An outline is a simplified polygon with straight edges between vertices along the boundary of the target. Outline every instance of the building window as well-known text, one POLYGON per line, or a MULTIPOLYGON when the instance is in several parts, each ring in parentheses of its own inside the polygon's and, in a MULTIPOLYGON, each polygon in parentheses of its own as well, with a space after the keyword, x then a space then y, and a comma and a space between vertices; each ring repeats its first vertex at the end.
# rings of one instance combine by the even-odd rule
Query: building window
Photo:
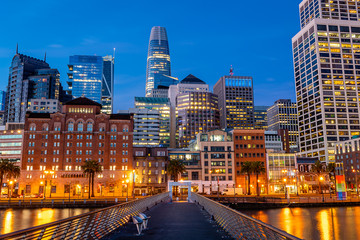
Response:
POLYGON ((69 122, 68 127, 68 131, 70 132, 74 131, 74 126, 73 122, 69 122))
POLYGON ((88 124, 87 122, 87 130, 88 132, 92 132, 93 130, 93 125, 90 121, 88 124))

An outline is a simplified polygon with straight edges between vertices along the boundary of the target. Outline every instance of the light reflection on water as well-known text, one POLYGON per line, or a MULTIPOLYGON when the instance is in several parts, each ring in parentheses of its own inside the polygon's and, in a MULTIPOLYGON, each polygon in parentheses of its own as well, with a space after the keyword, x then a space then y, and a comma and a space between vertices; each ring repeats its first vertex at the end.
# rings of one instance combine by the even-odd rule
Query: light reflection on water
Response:
POLYGON ((43 208, 41 209, 9 209, 0 211, 0 220, 1 218, 0 227, 0 234, 4 234, 35 226, 44 224, 66 218, 95 210, 96 209, 82 209, 78 208, 72 209, 59 209, 43 208))
POLYGON ((302 239, 323 240, 353 240, 360 239, 360 207, 339 207, 337 208, 287 208, 263 210, 241 210, 241 212, 285 231, 302 239))

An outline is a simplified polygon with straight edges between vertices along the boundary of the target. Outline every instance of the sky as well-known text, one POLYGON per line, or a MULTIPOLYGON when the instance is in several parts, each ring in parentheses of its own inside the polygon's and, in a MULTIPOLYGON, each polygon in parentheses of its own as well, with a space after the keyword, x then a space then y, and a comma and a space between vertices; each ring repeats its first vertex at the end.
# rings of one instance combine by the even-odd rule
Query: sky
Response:
POLYGON ((50 0, 19 0, 15 1, 3 1, 0 12, 0 90, 6 90, 11 60, 19 43, 19 52, 42 60, 46 51, 47 61, 51 67, 59 69, 63 86, 67 88, 67 66, 70 55, 95 55, 102 56, 114 54, 112 49, 116 48, 115 61, 115 91, 114 110, 124 110, 133 107, 134 97, 145 95, 147 49, 151 28, 155 26, 163 26, 167 28, 171 60, 172 76, 177 77, 181 80, 189 74, 193 74, 210 85, 211 89, 221 76, 228 75, 231 64, 236 76, 252 76, 254 80, 255 105, 271 106, 276 99, 289 98, 295 101, 295 93, 293 69, 291 39, 300 29, 298 9, 299 0, 288 0, 270 1, 266 0, 250 1, 233 0, 215 1, 185 0, 180 1, 158 0, 139 0, 135 1, 113 0, 50 0))

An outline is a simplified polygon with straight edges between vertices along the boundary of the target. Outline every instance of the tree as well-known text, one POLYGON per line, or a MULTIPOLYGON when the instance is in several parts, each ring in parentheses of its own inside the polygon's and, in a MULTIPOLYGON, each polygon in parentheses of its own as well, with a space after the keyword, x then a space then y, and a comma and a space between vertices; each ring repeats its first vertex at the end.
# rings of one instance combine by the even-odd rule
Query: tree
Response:
POLYGON ((247 161, 243 163, 242 162, 241 168, 241 172, 242 174, 246 174, 248 177, 247 181, 248 189, 247 194, 250 195, 251 195, 250 184, 250 177, 252 173, 253 169, 252 167, 252 163, 248 161, 247 161))
POLYGON ((319 195, 322 191, 321 190, 321 182, 320 180, 321 174, 324 170, 323 165, 319 160, 317 161, 316 161, 314 165, 311 167, 311 171, 317 174, 318 178, 319 191, 319 195))
MULTIPOLYGON (((176 160, 171 160, 168 165, 167 170, 168 174, 173 178, 175 182, 178 182, 178 177, 181 173, 185 172, 186 168, 183 162, 184 161, 182 161, 178 159, 174 159, 176 160)), ((175 194, 176 196, 177 191, 177 187, 176 186, 175 194)))
POLYGON ((336 182, 335 167, 335 163, 330 163, 328 164, 326 169, 329 174, 329 178, 331 182, 334 182, 335 188, 335 194, 336 192, 336 182))
POLYGON ((252 173, 256 174, 256 186, 257 196, 260 196, 259 185, 258 178, 259 174, 265 173, 265 168, 263 162, 259 161, 256 161, 251 163, 252 173))
POLYGON ((88 160, 90 161, 86 161, 82 167, 83 169, 83 173, 87 175, 89 179, 89 200, 90 198, 90 191, 91 193, 91 197, 94 197, 94 180, 95 174, 103 172, 102 171, 102 167, 97 161, 93 160, 88 160), (90 184, 91 186, 91 192, 90 189, 90 184))
MULTIPOLYGON (((8 164, 7 171, 6 175, 8 180, 10 181, 11 179, 15 179, 19 177, 20 175, 20 167, 15 165, 14 163, 10 162, 8 164)), ((12 194, 12 190, 10 193, 9 184, 8 187, 8 197, 11 198, 12 194)))
POLYGON ((9 172, 11 172, 13 166, 15 166, 14 163, 11 162, 7 159, 0 159, 0 196, 1 194, 3 185, 3 181, 5 177, 8 177, 9 172))

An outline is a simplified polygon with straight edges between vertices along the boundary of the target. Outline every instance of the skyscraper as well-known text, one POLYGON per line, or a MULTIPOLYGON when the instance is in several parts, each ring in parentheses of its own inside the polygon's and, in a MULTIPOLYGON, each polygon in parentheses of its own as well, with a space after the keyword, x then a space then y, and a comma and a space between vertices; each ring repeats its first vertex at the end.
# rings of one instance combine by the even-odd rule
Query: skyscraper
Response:
POLYGON ((268 126, 267 119, 267 110, 268 106, 254 106, 254 129, 265 130, 267 130, 268 126))
POLYGON ((222 76, 215 85, 213 89, 214 94, 218 95, 219 100, 220 120, 220 124, 221 128, 244 129, 254 129, 254 106, 253 85, 253 81, 252 77, 236 76, 222 76))
POLYGON ((101 104, 102 97, 103 65, 103 57, 99 56, 78 55, 74 55, 69 57, 69 66, 68 64, 69 71, 68 75, 69 79, 68 83, 69 85, 69 90, 72 94, 74 98, 85 97, 94 101, 101 104))
POLYGON ((34 71, 34 75, 30 76, 29 77, 30 85, 30 89, 28 98, 31 99, 59 99, 60 97, 60 74, 58 70, 56 69, 38 69, 34 71))
POLYGON ((309 157, 319 157, 320 161, 335 162, 335 142, 347 140, 352 136, 360 134, 359 117, 360 56, 360 25, 359 2, 352 1, 305 0, 300 3, 301 31, 293 37, 292 41, 297 102, 299 129, 299 139, 301 155, 309 157))
POLYGON ((103 57, 103 66, 102 87, 102 94, 101 101, 102 107, 101 112, 108 113, 106 114, 111 114, 113 110, 113 100, 114 92, 113 94, 114 86, 114 57, 112 56, 107 56, 103 57))
POLYGON ((29 76, 34 75, 36 69, 50 69, 49 64, 42 60, 31 57, 18 53, 17 49, 14 57, 13 57, 11 65, 9 69, 9 75, 6 98, 5 111, 5 117, 4 115, 5 122, 25 122, 25 113, 26 113, 29 91, 31 86, 29 84, 29 76))
POLYGON ((6 91, 0 91, 0 111, 4 111, 5 110, 6 96, 6 91))
POLYGON ((147 64, 146 83, 146 96, 150 96, 152 89, 156 88, 160 85, 165 86, 169 86, 176 83, 177 79, 171 77, 171 71, 170 56, 169 47, 166 29, 164 27, 154 26, 151 31, 148 50, 147 64))
POLYGON ((283 129, 288 130, 289 138, 289 143, 291 148, 297 148, 299 135, 298 128, 297 109, 296 104, 289 99, 278 99, 273 105, 268 108, 267 112, 268 130, 271 131, 277 131, 283 129))

